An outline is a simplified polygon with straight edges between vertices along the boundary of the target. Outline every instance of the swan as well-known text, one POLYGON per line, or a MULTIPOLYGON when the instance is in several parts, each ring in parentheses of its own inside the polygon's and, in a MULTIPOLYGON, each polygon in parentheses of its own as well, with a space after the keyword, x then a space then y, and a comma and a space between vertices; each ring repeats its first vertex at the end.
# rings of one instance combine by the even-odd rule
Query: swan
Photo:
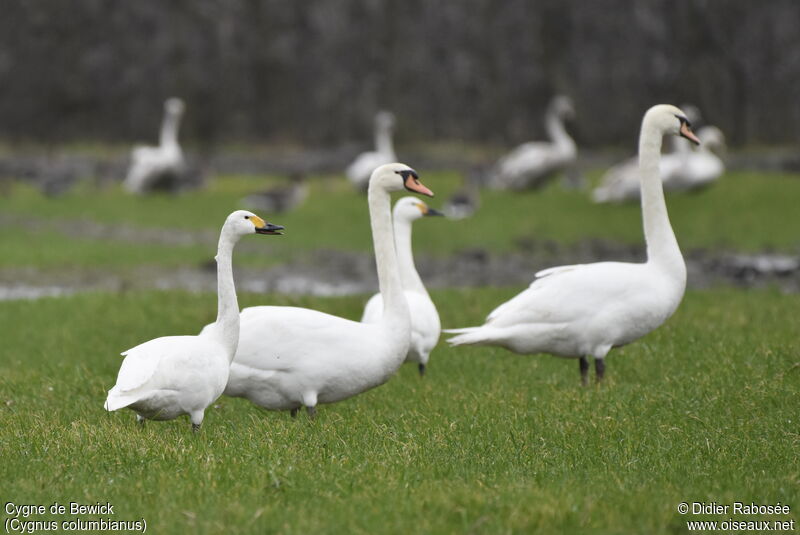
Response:
POLYGON ((131 164, 123 184, 126 190, 132 193, 142 194, 158 189, 176 190, 186 170, 186 163, 180 146, 177 139, 180 120, 185 110, 184 102, 177 98, 169 98, 164 105, 164 116, 160 136, 160 143, 158 147, 137 146, 133 150, 131 156, 131 164))
MULTIPOLYGON (((662 155, 659 170, 664 189, 668 191, 687 191, 702 188, 717 180, 724 172, 725 168, 723 161, 714 151, 724 151, 725 144, 724 135, 717 127, 707 126, 697 130, 697 136, 702 144, 693 150, 685 147, 687 143, 675 143, 673 152, 662 155)), ((592 193, 592 200, 598 203, 631 201, 639 199, 640 194, 639 179, 639 171, 636 159, 633 158, 609 169, 601 180, 600 184, 592 193)))
POLYGON ((291 410, 293 416, 301 406, 305 406, 310 417, 314 416, 317 403, 334 403, 348 398, 385 383, 403 363, 408 353, 411 336, 411 321, 401 282, 393 236, 390 200, 390 192, 404 189, 429 196, 434 194, 419 181, 417 173, 405 164, 394 163, 381 166, 374 170, 369 181, 368 201, 379 284, 384 300, 383 316, 378 323, 360 323, 309 309, 293 307, 264 306, 247 308, 242 311, 239 345, 231 367, 229 380, 224 393, 229 396, 243 397, 264 408, 272 410, 291 410))
POLYGON ((395 117, 391 112, 381 111, 376 114, 374 127, 375 137, 375 150, 362 153, 347 167, 346 174, 351 183, 360 191, 366 191, 373 170, 382 165, 397 161, 393 145, 392 132, 395 122, 395 117))
POLYGON ((686 281, 686 267, 668 217, 658 170, 662 138, 666 134, 679 135, 699 144, 683 111, 672 105, 657 105, 647 110, 642 122, 639 145, 643 224, 647 251, 647 261, 643 263, 606 262, 556 267, 539 272, 530 287, 490 313, 483 326, 445 331, 458 334, 447 341, 453 345, 497 345, 521 354, 548 353, 563 357, 579 358, 582 383, 587 385, 589 363, 586 356, 594 356, 597 381, 602 380, 605 368, 604 359, 611 349, 631 342, 654 330, 673 314, 683 297, 686 281))
POLYGON ((697 136, 701 144, 692 151, 686 154, 680 166, 676 166, 671 173, 663 177, 664 189, 670 191, 686 191, 697 190, 708 186, 725 173, 725 164, 718 154, 725 151, 725 137, 721 130, 714 126, 705 126, 697 130, 697 136))
POLYGON ((227 382, 230 364, 236 351, 239 329, 239 311, 232 271, 232 252, 237 241, 243 236, 250 234, 279 234, 284 227, 267 223, 251 212, 238 210, 228 216, 221 230, 217 253, 218 313, 216 321, 197 336, 170 336, 157 338, 141 344, 122 353, 125 358, 121 365, 115 386, 109 391, 104 409, 112 411, 127 407, 135 411, 139 422, 143 424, 145 419, 158 420, 169 420, 188 413, 194 431, 198 430, 203 420, 205 409, 221 395, 227 382))
POLYGON ((289 211, 297 207, 304 202, 308 194, 308 186, 302 173, 292 173, 289 178, 290 184, 287 186, 279 186, 260 192, 251 194, 244 198, 241 202, 243 206, 249 209, 272 213, 281 213, 289 211))
POLYGON ((563 119, 574 117, 574 110, 571 100, 565 96, 556 96, 549 105, 545 117, 545 125, 551 142, 530 142, 522 144, 497 162, 489 177, 489 186, 495 189, 503 189, 518 190, 539 188, 558 172, 575 163, 577 159, 576 145, 564 128, 563 119))
MULTIPOLYGON (((414 197, 404 197, 395 204, 393 215, 394 236, 401 281, 411 318, 411 342, 405 362, 417 362, 420 375, 424 375, 431 352, 438 342, 441 330, 439 315, 415 267, 412 245, 412 222, 426 216, 440 216, 444 214, 428 207, 425 203, 414 197)), ((377 293, 370 298, 365 307, 361 321, 365 323, 380 323, 384 305, 381 293, 377 293)))

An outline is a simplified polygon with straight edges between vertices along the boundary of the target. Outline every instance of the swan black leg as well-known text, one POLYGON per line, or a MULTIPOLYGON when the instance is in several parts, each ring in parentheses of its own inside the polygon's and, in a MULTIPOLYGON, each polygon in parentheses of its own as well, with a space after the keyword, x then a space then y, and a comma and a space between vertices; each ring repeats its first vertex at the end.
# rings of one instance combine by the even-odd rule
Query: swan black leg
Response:
POLYGON ((197 433, 200 430, 201 424, 198 424, 192 423, 192 429, 193 433, 197 433))
POLYGON ((582 356, 579 360, 579 364, 581 379, 582 386, 588 386, 589 363, 586 357, 582 356))
POLYGON ((420 377, 424 377, 426 370, 426 365, 422 363, 419 363, 418 368, 420 377))
POLYGON ((296 418, 299 410, 299 408, 294 408, 290 410, 291 419, 292 418, 296 418))
POLYGON ((314 406, 309 406, 307 407, 306 407, 309 418, 314 419, 316 414, 316 407, 314 406))
POLYGON ((600 359, 596 358, 595 361, 595 365, 596 379, 597 383, 602 382, 605 372, 605 364, 604 359, 600 359))

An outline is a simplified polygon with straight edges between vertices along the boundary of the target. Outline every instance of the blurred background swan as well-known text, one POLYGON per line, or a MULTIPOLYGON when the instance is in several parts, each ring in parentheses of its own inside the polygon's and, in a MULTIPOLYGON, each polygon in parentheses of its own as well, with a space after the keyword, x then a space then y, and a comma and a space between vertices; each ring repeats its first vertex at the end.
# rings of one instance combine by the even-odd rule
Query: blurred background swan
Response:
POLYGON ((376 168, 397 160, 393 143, 393 131, 395 123, 395 117, 393 113, 386 111, 379 111, 376 115, 374 121, 374 136, 375 150, 362 153, 348 166, 345 173, 350 182, 360 191, 366 192, 371 174, 376 168))
POLYGON ((550 140, 524 143, 499 160, 490 173, 488 185, 494 189, 507 189, 512 190, 535 189, 541 187, 557 174, 576 162, 577 158, 577 146, 565 129, 564 120, 574 118, 575 113, 571 99, 560 94, 551 100, 545 115, 545 127, 550 140))
POLYGON ((136 146, 131 153, 131 164, 124 182, 125 189, 131 193, 142 194, 157 190, 177 191, 180 187, 180 183, 187 171, 187 167, 181 147, 178 141, 178 133, 181 119, 185 111, 185 104, 180 98, 169 98, 164 105, 164 115, 161 128, 159 146, 155 147, 143 146, 136 146))
MULTIPOLYGON (((659 170, 665 191, 690 191, 705 188, 720 178, 725 173, 725 165, 722 158, 726 150, 725 137, 719 128, 712 126, 706 126, 697 130, 697 136, 701 142, 699 146, 662 155, 659 170)), ((603 177, 600 184, 592 193, 593 202, 600 203, 634 201, 639 199, 640 194, 638 165, 633 165, 631 159, 609 169, 603 177)))

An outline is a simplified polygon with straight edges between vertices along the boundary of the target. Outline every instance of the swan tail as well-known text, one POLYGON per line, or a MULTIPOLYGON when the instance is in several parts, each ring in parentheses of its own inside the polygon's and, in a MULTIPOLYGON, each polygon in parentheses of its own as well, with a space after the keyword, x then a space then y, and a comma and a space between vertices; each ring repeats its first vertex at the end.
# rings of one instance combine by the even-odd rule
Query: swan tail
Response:
POLYGON ((104 406, 105 410, 112 412, 128 406, 139 400, 139 396, 123 395, 119 395, 110 392, 104 406))
POLYGON ((491 343, 491 339, 482 327, 469 327, 471 328, 456 329, 445 331, 452 333, 460 333, 455 336, 446 340, 451 346, 472 345, 479 345, 487 343, 491 343))

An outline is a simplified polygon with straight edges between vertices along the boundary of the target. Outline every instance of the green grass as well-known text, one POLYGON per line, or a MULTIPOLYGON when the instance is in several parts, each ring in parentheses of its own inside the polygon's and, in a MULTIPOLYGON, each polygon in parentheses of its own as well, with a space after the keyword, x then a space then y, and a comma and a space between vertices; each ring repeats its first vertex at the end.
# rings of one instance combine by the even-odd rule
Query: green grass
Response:
MULTIPOLYGON (((103 238, 89 240, 70 231, 76 220, 87 220, 107 225, 123 225, 139 228, 158 228, 176 232, 217 231, 226 216, 243 196, 280 180, 276 177, 232 176, 213 182, 208 189, 179 196, 156 195, 142 198, 127 195, 118 187, 98 191, 84 184, 62 198, 49 199, 28 186, 16 185, 10 196, 0 197, 0 211, 7 223, 0 228, 0 241, 5 249, 0 266, 55 268, 62 265, 114 269, 133 263, 164 265, 195 264, 211 258, 215 244, 190 244, 178 247, 103 238)), ((568 244, 592 237, 640 245, 643 241, 639 205, 593 205, 585 192, 567 191, 555 184, 538 193, 484 192, 481 209, 475 217, 462 221, 425 220, 417 224, 414 247, 421 253, 445 255, 466 248, 483 247, 495 253, 517 249, 522 239, 554 240, 568 244)), ((668 201, 671 218, 682 249, 717 248, 796 251, 800 245, 800 213, 795 208, 795 199, 800 198, 800 179, 794 174, 732 172, 711 189, 692 195, 672 195, 668 201)), ((245 265, 260 266, 284 262, 302 253, 321 248, 369 252, 371 243, 365 197, 355 194, 342 177, 314 178, 309 200, 298 210, 289 214, 262 214, 267 219, 286 226, 286 237, 252 245, 252 249, 262 248, 263 254, 249 254, 236 259, 245 265)), ((437 207, 461 183, 456 173, 423 173, 423 179, 438 195, 429 203, 437 207)))
MULTIPOLYGON (((658 331, 610 355, 606 385, 581 389, 576 362, 544 356, 520 357, 497 349, 437 347, 427 377, 421 380, 409 365, 386 385, 349 401, 320 408, 316 421, 261 411, 244 401, 224 398, 208 411, 203 430, 193 437, 187 419, 151 423, 139 430, 129 410, 106 415, 102 408, 106 389, 113 384, 123 350, 155 336, 194 332, 214 315, 214 296, 171 292, 88 294, 59 299, 0 303, 0 477, 3 500, 23 504, 109 501, 115 505, 115 520, 146 519, 150 533, 250 533, 686 533, 685 519, 675 511, 680 501, 790 503, 793 519, 800 504, 800 355, 795 318, 800 317, 800 299, 773 291, 718 290, 688 293, 676 316, 658 331)), ((434 292, 445 327, 473 324, 518 288, 434 292)), ((364 298, 328 299, 244 296, 242 306, 265 302, 309 306, 354 318, 359 315, 364 298)))

